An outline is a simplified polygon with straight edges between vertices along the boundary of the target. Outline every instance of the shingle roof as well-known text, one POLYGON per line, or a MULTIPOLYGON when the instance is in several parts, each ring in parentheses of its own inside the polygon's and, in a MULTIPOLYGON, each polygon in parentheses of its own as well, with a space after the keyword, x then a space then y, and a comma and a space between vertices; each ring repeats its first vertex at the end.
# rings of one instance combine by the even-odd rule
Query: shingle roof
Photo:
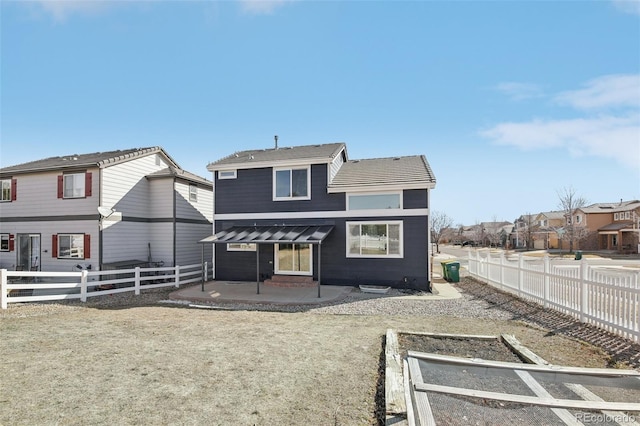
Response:
POLYGON ((211 163, 207 167, 209 171, 213 171, 230 167, 252 167, 263 166, 267 167, 281 162, 304 161, 312 160, 314 161, 331 162, 345 147, 345 143, 332 143, 328 144, 299 146, 255 150, 239 151, 231 155, 211 163))
POLYGON ((129 160, 133 158, 151 154, 161 152, 177 167, 175 162, 161 147, 157 147, 140 148, 83 154, 74 154, 56 157, 52 157, 7 167, 0 169, 1 175, 53 170, 57 170, 70 168, 93 167, 102 167, 115 164, 129 160))
POLYGON ((585 213, 611 213, 623 211, 629 211, 640 207, 640 200, 633 200, 629 201, 624 201, 612 203, 597 203, 589 205, 579 209, 585 213))
POLYGON ((426 188, 431 188, 435 186, 436 180, 431 168, 423 155, 369 159, 347 161, 341 168, 329 186, 330 192, 337 192, 341 190, 381 186, 400 185, 405 187, 426 188))

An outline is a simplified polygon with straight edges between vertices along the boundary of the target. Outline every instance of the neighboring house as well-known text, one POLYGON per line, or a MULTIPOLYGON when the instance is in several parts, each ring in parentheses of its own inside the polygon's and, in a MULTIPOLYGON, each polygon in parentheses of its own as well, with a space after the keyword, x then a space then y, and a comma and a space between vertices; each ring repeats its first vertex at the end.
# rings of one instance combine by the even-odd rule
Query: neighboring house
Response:
POLYGON ((533 233, 537 226, 536 220, 537 214, 526 214, 520 216, 514 221, 514 225, 510 237, 512 247, 516 249, 523 248, 533 248, 533 233))
POLYGON ((561 211, 551 211, 547 212, 542 212, 536 215, 534 222, 535 226, 532 233, 533 237, 533 248, 538 249, 557 249, 562 248, 563 241, 561 240, 562 228, 566 225, 565 216, 565 212, 561 211))
POLYGON ((606 250, 614 250, 623 253, 638 253, 638 243, 640 232, 640 200, 622 201, 618 203, 597 203, 578 209, 572 219, 576 225, 584 226, 589 232, 597 236, 597 249, 606 250))
POLYGON ((98 153, 54 157, 0 169, 0 267, 23 270, 72 271, 82 268, 101 269, 115 269, 161 263, 168 266, 198 263, 202 261, 202 248, 198 241, 210 234, 213 217, 212 182, 182 170, 162 148, 153 147, 98 153))
POLYGON ((482 237, 481 244, 487 246, 494 246, 496 247, 505 245, 508 239, 508 235, 510 235, 513 230, 514 224, 506 221, 495 221, 491 222, 481 222, 482 237))
POLYGON ((206 240, 215 243, 215 279, 220 280, 234 280, 279 279, 286 276, 319 281, 323 284, 348 285, 369 284, 408 288, 430 289, 429 256, 429 191, 435 187, 435 177, 424 155, 374 159, 349 160, 345 143, 328 144, 242 151, 209 164, 207 168, 213 173, 215 191, 214 214, 214 236, 206 240))

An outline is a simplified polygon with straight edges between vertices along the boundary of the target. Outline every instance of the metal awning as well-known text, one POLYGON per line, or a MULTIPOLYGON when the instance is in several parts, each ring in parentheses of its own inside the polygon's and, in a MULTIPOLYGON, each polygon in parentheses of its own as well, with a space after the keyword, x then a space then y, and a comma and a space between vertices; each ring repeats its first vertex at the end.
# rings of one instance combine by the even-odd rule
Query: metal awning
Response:
MULTIPOLYGON (((204 262, 204 244, 209 243, 218 244, 239 243, 262 244, 316 244, 318 249, 318 297, 320 297, 321 271, 321 261, 320 263, 322 242, 335 227, 332 225, 275 225, 259 226, 256 225, 252 226, 233 226, 201 240, 199 242, 203 244, 203 264, 204 262)), ((260 294, 260 263, 259 259, 260 253, 259 244, 256 251, 256 275, 257 293, 260 294)), ((204 279, 202 285, 202 291, 204 291, 204 279)))
POLYGON ((268 243, 275 244, 282 243, 305 244, 321 244, 322 242, 333 229, 333 225, 276 225, 272 226, 233 226, 201 240, 200 243, 268 243))

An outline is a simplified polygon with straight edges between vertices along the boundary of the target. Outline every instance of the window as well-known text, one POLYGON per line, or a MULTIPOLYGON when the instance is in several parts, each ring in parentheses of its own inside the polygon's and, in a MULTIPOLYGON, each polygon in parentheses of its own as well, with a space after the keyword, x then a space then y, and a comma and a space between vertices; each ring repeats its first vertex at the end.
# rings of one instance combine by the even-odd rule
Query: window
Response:
POLYGON ((88 258, 88 245, 89 247, 88 235, 84 234, 60 234, 54 237, 54 257, 62 259, 83 259, 88 258))
POLYGON ((388 193, 386 194, 352 194, 347 196, 347 210, 387 209, 401 209, 401 193, 388 193))
POLYGON ((540 220, 539 222, 539 225, 544 227, 545 225, 546 227, 546 220, 542 219, 544 220, 540 220))
POLYGON ((625 220, 629 220, 631 217, 631 212, 627 211, 625 213, 624 211, 624 216, 625 220))
POLYGON ((195 202, 199 201, 198 200, 197 186, 195 185, 189 185, 189 200, 195 202))
POLYGON ((347 257, 402 257, 402 222, 395 221, 386 223, 376 222, 347 222, 347 257))
POLYGON ((235 170, 221 170, 219 171, 218 172, 218 178, 219 180, 226 179, 236 179, 237 177, 237 171, 235 170))
POLYGON ((576 215, 576 224, 580 224, 582 222, 582 218, 581 215, 576 215))
POLYGON ((256 244, 250 243, 228 243, 227 246, 227 251, 256 251, 256 244))
POLYGON ((619 215, 618 213, 614 213, 614 219, 615 221, 619 220, 619 215))
POLYGON ((80 173, 71 173, 58 176, 58 198, 82 198, 91 196, 92 188, 92 174, 88 172, 82 172, 80 173))
POLYGON ((310 199, 310 177, 309 179, 310 170, 309 166, 304 168, 286 169, 274 169, 274 181, 273 196, 274 200, 310 199))
POLYGON ((16 200, 16 179, 2 179, 0 182, 0 202, 8 202, 16 200))
POLYGON ((0 234, 0 251, 7 252, 5 251, 10 251, 10 235, 8 234, 0 234))

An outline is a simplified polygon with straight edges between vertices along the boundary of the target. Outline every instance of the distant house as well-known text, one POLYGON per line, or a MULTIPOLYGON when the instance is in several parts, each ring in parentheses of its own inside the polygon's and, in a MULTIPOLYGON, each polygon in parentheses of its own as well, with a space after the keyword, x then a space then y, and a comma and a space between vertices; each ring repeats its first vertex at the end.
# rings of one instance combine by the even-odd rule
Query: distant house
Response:
POLYGON ((161 147, 134 149, 48 158, 0 169, 0 267, 23 270, 69 271, 83 268, 110 269, 160 263, 168 266, 200 263, 202 257, 200 239, 210 234, 213 212, 212 182, 181 169, 161 147))
POLYGON ((250 150, 238 152, 207 165, 214 179, 214 235, 208 241, 215 243, 215 278, 219 280, 255 280, 257 274, 264 280, 294 279, 319 281, 323 284, 348 285, 367 284, 426 289, 430 287, 429 260, 429 191, 435 187, 435 177, 425 157, 421 155, 373 159, 349 160, 345 143, 250 150))
POLYGON ((578 209, 572 219, 575 224, 584 227, 591 233, 597 236, 597 249, 606 250, 614 250, 623 253, 638 253, 638 248, 640 232, 640 200, 622 201, 614 203, 597 203, 578 209))
POLYGON ((534 242, 533 248, 538 249, 557 249, 562 248, 562 242, 561 237, 562 233, 562 229, 566 224, 565 212, 561 211, 540 212, 535 218, 535 227, 532 233, 534 242))
POLYGON ((511 247, 518 249, 519 248, 533 248, 533 232, 537 227, 536 214, 526 214, 518 217, 514 222, 513 230, 510 235, 511 247))

